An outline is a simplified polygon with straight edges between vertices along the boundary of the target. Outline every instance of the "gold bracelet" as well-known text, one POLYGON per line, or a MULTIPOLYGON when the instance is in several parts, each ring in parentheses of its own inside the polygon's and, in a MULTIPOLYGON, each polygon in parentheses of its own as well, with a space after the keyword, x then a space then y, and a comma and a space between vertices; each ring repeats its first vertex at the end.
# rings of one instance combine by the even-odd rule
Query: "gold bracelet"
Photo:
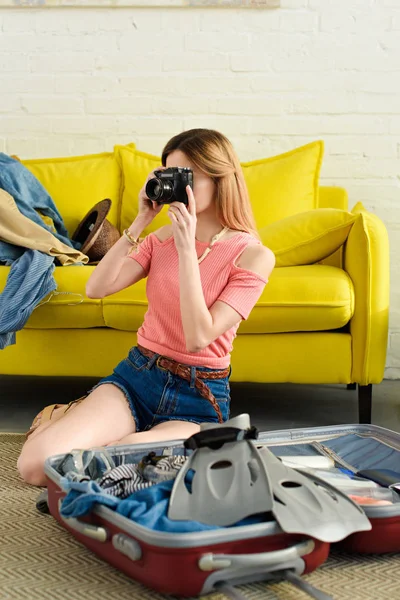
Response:
POLYGON ((123 230, 123 234, 128 241, 130 242, 132 246, 137 246, 139 243, 139 239, 137 239, 133 238, 128 229, 123 230))

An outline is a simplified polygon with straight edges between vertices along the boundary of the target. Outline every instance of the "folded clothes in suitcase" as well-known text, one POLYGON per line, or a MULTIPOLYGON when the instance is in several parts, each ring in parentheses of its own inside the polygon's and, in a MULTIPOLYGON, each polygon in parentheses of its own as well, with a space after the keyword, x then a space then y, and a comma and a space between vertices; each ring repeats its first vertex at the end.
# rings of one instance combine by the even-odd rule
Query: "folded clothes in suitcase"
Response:
POLYGON ((257 440, 245 414, 222 425, 203 424, 201 432, 188 440, 148 445, 120 446, 73 452, 49 458, 44 466, 48 482, 48 503, 51 514, 89 548, 118 569, 158 592, 180 596, 200 595, 250 581, 288 579, 316 598, 328 598, 304 582, 299 576, 312 571, 327 559, 331 543, 342 542, 349 548, 371 552, 399 550, 400 498, 394 490, 385 487, 386 499, 382 504, 360 506, 364 496, 332 484, 339 468, 353 483, 361 479, 353 476, 357 471, 374 468, 378 465, 393 471, 400 455, 400 435, 374 426, 345 426, 262 433, 257 440), (162 472, 162 461, 175 473, 162 472), (325 477, 333 465, 333 478, 325 477), (147 471, 147 482, 139 477, 147 471))

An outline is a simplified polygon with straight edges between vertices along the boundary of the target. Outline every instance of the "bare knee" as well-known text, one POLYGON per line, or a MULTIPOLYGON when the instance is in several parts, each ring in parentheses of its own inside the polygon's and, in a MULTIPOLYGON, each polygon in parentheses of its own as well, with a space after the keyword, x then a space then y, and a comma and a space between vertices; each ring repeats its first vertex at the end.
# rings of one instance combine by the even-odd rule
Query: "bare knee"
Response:
POLYGON ((46 478, 44 474, 44 458, 41 457, 39 453, 33 451, 33 449, 29 447, 27 448, 25 443, 17 462, 17 468, 22 479, 27 483, 34 486, 46 486, 46 478))

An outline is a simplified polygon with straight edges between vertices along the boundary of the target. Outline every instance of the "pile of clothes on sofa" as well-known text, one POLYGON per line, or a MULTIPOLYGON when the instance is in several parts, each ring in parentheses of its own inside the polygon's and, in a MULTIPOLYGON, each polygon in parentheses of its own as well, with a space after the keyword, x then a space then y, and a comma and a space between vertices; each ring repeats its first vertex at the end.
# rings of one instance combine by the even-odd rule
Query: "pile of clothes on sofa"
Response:
POLYGON ((23 328, 34 309, 51 293, 55 292, 57 286, 54 276, 55 265, 85 265, 90 259, 80 251, 81 244, 70 239, 61 216, 48 192, 30 171, 18 160, 0 152, 0 264, 11 266, 5 287, 0 296, 0 350, 16 342, 16 331, 23 328))

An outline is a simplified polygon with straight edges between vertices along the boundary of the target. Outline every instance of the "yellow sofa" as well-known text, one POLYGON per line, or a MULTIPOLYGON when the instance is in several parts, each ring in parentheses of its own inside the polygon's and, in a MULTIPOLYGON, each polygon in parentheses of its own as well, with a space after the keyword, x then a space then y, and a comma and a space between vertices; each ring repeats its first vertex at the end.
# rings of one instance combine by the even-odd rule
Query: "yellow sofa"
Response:
MULTIPOLYGON (((343 246, 329 258, 314 264, 276 268, 259 301, 248 319, 240 325, 232 356, 232 382, 286 382, 316 384, 359 384, 359 422, 371 422, 371 398, 372 384, 380 383, 384 373, 388 328, 389 264, 387 234, 383 224, 375 215, 365 212, 352 227, 343 246)), ((136 333, 143 319, 147 306, 145 281, 102 300, 86 298, 85 285, 94 266, 60 266, 54 271, 59 290, 77 295, 55 295, 45 304, 35 309, 23 330, 17 333, 17 343, 0 352, 0 373, 11 375, 71 376, 88 376, 99 377, 107 375, 136 342, 136 333)), ((114 152, 94 156, 37 161, 25 161, 25 165, 46 185, 62 215, 71 234, 82 217, 98 200, 107 197, 114 201, 107 219, 122 230, 134 215, 137 208, 137 187, 129 188, 123 160, 115 158, 114 152), (70 182, 73 177, 79 182, 72 192, 70 182)), ((316 206, 347 210, 347 195, 344 189, 332 187, 319 187, 316 206)), ((157 158, 141 154, 145 164, 136 185, 141 185, 144 173, 157 158)), ((5 285, 9 268, 0 265, 0 292, 5 285)), ((263 213, 257 204, 256 216, 263 213)))

